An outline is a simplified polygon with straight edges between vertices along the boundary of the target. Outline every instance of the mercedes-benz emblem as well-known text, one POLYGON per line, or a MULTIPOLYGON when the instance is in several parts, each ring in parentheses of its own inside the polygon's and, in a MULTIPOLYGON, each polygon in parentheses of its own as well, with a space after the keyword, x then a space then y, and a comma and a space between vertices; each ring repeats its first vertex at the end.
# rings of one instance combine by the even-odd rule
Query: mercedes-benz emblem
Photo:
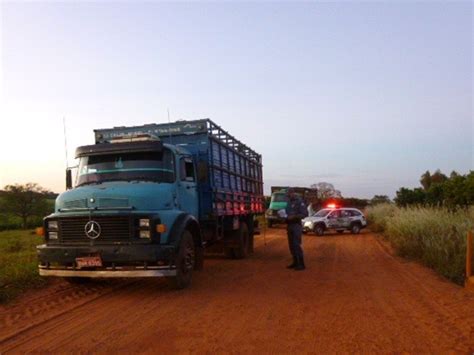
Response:
POLYGON ((99 224, 95 221, 91 220, 92 221, 87 222, 84 228, 86 236, 91 239, 95 239, 99 237, 101 233, 101 228, 99 224))

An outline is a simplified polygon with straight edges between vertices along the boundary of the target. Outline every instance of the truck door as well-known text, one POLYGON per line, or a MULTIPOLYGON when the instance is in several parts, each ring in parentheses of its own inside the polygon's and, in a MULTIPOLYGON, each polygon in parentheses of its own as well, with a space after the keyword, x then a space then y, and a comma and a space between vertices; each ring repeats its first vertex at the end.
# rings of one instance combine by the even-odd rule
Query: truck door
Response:
POLYGON ((179 169, 180 173, 178 185, 178 191, 179 203, 180 209, 198 218, 199 209, 199 205, 195 169, 192 157, 189 156, 185 156, 180 159, 180 165, 179 169))

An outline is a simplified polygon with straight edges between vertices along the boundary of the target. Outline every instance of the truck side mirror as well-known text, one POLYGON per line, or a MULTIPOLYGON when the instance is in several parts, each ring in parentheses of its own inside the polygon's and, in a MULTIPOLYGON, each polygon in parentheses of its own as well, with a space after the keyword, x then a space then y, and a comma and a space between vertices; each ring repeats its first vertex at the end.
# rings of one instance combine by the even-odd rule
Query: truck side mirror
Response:
POLYGON ((66 169, 66 188, 67 190, 72 189, 72 172, 70 168, 66 169))

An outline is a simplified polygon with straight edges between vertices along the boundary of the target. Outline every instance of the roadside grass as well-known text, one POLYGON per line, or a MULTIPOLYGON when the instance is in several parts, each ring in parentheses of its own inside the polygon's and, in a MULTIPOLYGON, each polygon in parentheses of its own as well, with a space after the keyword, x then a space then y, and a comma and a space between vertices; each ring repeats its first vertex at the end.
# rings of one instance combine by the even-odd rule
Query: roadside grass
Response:
POLYGON ((447 278, 459 284, 463 283, 465 276, 466 246, 466 235, 469 229, 474 227, 474 208, 464 209, 453 212, 445 208, 429 207, 414 207, 402 208, 387 204, 382 204, 367 208, 367 216, 370 228, 376 232, 382 232, 386 239, 390 241, 400 255, 409 258, 418 260, 447 278))
POLYGON ((36 251, 36 245, 42 243, 42 239, 30 230, 12 230, 0 232, 0 303, 4 303, 9 301, 17 295, 27 289, 41 286, 46 283, 38 274, 36 251))

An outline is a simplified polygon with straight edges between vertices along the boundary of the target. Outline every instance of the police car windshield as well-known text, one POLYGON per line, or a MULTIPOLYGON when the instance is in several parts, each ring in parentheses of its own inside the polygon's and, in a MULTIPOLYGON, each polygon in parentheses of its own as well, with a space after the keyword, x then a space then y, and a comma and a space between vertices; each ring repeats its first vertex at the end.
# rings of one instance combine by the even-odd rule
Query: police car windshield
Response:
POLYGON ((313 216, 318 217, 324 217, 329 214, 332 210, 330 209, 323 209, 319 211, 313 216))
POLYGON ((122 153, 106 155, 89 156, 81 157, 80 159, 76 186, 93 183, 101 183, 107 181, 116 181, 121 180, 130 181, 134 180, 151 181, 171 183, 175 180, 173 153, 168 148, 160 152, 144 152, 122 153))

